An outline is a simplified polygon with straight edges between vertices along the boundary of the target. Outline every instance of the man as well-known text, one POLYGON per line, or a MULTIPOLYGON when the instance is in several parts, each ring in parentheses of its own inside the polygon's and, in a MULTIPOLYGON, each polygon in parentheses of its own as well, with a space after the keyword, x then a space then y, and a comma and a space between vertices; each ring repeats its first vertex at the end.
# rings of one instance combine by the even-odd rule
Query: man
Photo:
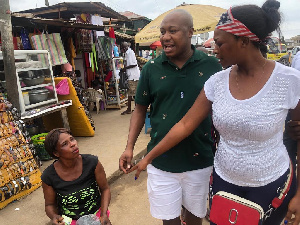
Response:
MULTIPOLYGON (((284 132, 283 139, 285 145, 293 165, 295 169, 296 167, 297 147, 297 142, 296 140, 300 138, 300 121, 291 121, 291 117, 290 113, 288 113, 285 124, 285 128, 286 128, 284 132)), ((300 51, 298 51, 294 58, 293 58, 291 66, 292 67, 300 71, 300 51)))
MULTIPOLYGON (((213 74, 222 69, 217 59, 197 50, 191 44, 191 38, 193 34, 193 20, 190 14, 183 10, 175 10, 166 16, 161 23, 160 32, 160 39, 164 52, 157 58, 149 61, 143 68, 135 99, 136 106, 131 118, 127 146, 120 158, 119 165, 121 170, 126 174, 130 169, 134 146, 138 136, 144 124, 146 111, 150 104, 151 138, 147 148, 148 153, 185 114, 192 105, 203 87, 206 80, 213 74)), ((163 225, 180 225, 180 219, 181 205, 187 209, 185 220, 187 225, 198 225, 202 223, 202 219, 206 214, 206 204, 209 186, 209 182, 213 161, 211 132, 211 119, 207 118, 191 135, 166 153, 156 158, 147 168, 148 176, 148 191, 151 213, 153 217, 163 220, 163 225)))
POLYGON ((134 51, 130 48, 128 43, 127 42, 123 42, 122 45, 122 50, 125 54, 126 66, 122 69, 125 70, 126 70, 128 77, 128 83, 129 87, 128 92, 128 96, 127 109, 123 112, 120 115, 131 114, 131 103, 133 96, 135 96, 136 89, 137 85, 140 75, 140 70, 139 70, 137 61, 135 55, 134 51))

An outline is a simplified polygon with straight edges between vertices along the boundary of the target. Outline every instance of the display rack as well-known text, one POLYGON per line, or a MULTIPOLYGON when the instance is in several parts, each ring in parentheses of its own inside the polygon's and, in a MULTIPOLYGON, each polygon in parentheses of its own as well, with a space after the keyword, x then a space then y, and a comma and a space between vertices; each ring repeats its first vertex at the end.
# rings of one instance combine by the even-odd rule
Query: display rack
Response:
MULTIPOLYGON (((29 114, 28 111, 45 106, 51 104, 58 103, 58 100, 53 77, 52 64, 51 64, 49 52, 46 50, 15 50, 14 52, 16 69, 17 79, 17 87, 19 94, 19 98, 21 115, 29 114), (44 99, 41 98, 37 100, 33 100, 34 92, 36 92, 39 91, 49 94, 44 94, 44 99), (38 77, 44 77, 41 82, 36 83, 31 82, 38 77), (27 79, 27 86, 23 80, 23 79, 27 79)), ((0 60, 3 60, 3 56, 0 50, 0 60)))
POLYGON ((106 100, 106 108, 116 108, 121 109, 121 107, 126 105, 127 101, 127 90, 120 90, 119 85, 119 75, 118 77, 119 72, 124 66, 124 61, 122 57, 117 57, 112 59, 112 69, 113 69, 112 73, 112 77, 109 83, 108 87, 112 87, 113 85, 114 90, 115 91, 111 94, 109 90, 107 89, 106 85, 104 85, 104 89, 106 100), (123 92, 122 95, 126 97, 121 98, 121 92, 123 92))

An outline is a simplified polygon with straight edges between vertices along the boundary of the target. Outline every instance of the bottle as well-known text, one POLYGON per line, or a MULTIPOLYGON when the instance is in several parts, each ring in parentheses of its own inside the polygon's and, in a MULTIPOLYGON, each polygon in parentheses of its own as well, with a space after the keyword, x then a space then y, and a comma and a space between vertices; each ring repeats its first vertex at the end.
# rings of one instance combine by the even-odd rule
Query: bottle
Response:
POLYGON ((24 103, 26 106, 30 104, 29 96, 28 92, 22 92, 23 97, 24 101, 24 103))

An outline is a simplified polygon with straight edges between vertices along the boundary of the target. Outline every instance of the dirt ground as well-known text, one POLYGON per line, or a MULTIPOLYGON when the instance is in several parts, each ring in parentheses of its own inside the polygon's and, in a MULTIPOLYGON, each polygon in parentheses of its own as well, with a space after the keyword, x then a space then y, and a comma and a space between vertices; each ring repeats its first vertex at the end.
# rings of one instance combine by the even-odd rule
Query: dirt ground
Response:
MULTIPOLYGON (((95 121, 96 131, 94 137, 76 137, 81 153, 90 153, 98 156, 105 169, 108 180, 109 179, 112 196, 110 206, 111 215, 110 217, 113 225, 162 225, 161 221, 153 218, 150 213, 146 187, 147 172, 142 172, 138 180, 134 181, 134 174, 125 175, 121 175, 118 169, 118 160, 125 147, 127 139, 130 117, 130 115, 120 115, 124 108, 120 110, 113 110, 101 111, 99 115, 92 111, 93 118, 95 121)), ((0 225, 11 225, 15 224, 34 225, 52 225, 44 210, 44 201, 42 188, 39 188, 29 195, 23 198, 10 204, 0 211, 0 225)), ((135 157, 139 158, 145 153, 145 149, 150 139, 149 134, 145 134, 143 129, 137 141, 134 152, 135 157)), ((43 171, 53 160, 48 161, 44 161, 40 171, 43 171)), ((202 225, 209 225, 206 221, 202 225)))

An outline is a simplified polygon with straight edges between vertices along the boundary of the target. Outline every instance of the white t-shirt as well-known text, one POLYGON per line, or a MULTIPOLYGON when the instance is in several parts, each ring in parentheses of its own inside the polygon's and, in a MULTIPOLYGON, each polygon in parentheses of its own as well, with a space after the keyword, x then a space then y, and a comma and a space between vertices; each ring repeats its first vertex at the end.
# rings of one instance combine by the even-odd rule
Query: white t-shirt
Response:
POLYGON ((245 100, 236 100, 231 94, 229 88, 229 75, 231 68, 225 70, 217 73, 210 78, 205 84, 204 89, 207 99, 212 102, 213 120, 214 125, 220 134, 220 140, 214 162, 214 166, 217 174, 226 181, 241 186, 247 186, 254 187, 263 186, 274 181, 284 174, 289 166, 289 157, 283 142, 283 128, 288 110, 296 107, 300 98, 300 72, 292 68, 276 63, 274 70, 269 79, 261 90, 257 94, 250 98, 245 100))
POLYGON ((137 65, 137 66, 134 67, 126 70, 128 76, 128 80, 139 80, 140 75, 140 71, 138 67, 138 64, 136 58, 134 51, 130 48, 128 46, 128 48, 125 54, 126 62, 126 66, 135 65, 137 65))

